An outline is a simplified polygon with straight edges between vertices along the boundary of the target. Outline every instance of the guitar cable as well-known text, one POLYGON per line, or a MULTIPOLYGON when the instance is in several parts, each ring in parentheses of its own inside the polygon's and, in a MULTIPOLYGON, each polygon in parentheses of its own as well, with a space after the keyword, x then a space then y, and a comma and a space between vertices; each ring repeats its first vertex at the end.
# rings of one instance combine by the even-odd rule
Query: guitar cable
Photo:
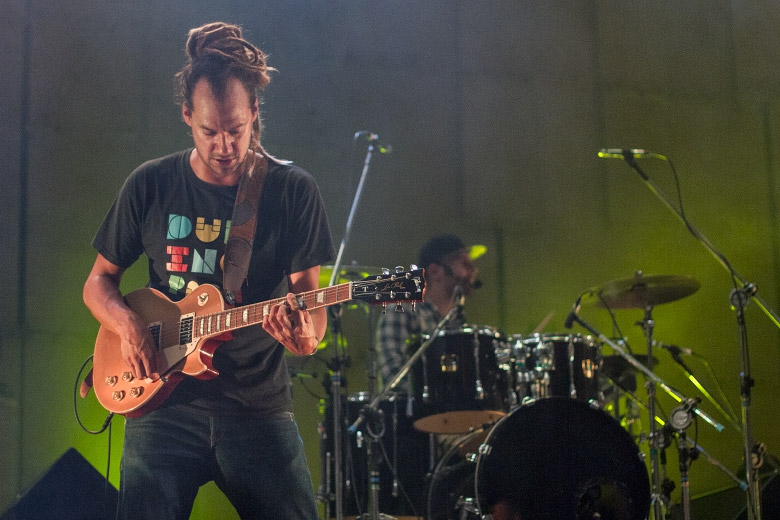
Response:
MULTIPOLYGON (((94 435, 103 433, 109 426, 114 413, 110 412, 106 418, 102 426, 99 430, 91 430, 86 427, 82 421, 79 414, 78 409, 76 396, 80 394, 79 390, 81 377, 85 368, 93 359, 93 355, 90 355, 84 362, 77 374, 73 395, 73 400, 74 414, 78 423, 85 432, 94 435)), ((85 393, 84 397, 86 397, 85 393)))

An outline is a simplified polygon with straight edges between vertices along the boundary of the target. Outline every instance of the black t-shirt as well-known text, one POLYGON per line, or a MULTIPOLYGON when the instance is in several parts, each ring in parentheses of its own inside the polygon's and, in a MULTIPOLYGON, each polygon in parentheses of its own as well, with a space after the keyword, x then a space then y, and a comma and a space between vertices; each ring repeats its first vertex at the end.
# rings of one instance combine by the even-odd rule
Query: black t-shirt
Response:
MULTIPOLYGON (((192 148, 144 163, 129 176, 93 240, 93 244, 100 254, 115 265, 127 268, 145 252, 149 262, 149 286, 158 290, 174 301, 180 300, 195 287, 205 283, 221 286, 223 274, 220 266, 230 226, 237 188, 209 184, 199 179, 188 163, 192 148)), ((288 292, 287 275, 333 260, 334 252, 323 203, 316 183, 309 173, 298 167, 269 160, 267 176, 259 207, 259 215, 247 280, 242 289, 243 305, 284 296, 288 292)), ((214 353, 213 365, 221 374, 212 381, 186 377, 162 406, 181 404, 215 413, 254 413, 262 415, 292 410, 288 374, 283 347, 257 325, 234 330, 233 339, 220 345, 214 353)))

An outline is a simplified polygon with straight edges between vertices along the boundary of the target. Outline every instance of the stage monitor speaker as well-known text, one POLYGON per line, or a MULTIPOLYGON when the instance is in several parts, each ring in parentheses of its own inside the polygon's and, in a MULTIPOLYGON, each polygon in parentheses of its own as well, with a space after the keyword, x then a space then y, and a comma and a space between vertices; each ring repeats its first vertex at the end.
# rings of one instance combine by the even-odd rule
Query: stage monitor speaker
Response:
POLYGON ((30 520, 49 519, 70 520, 106 520, 114 518, 118 492, 76 449, 70 448, 3 514, 0 520, 30 520))

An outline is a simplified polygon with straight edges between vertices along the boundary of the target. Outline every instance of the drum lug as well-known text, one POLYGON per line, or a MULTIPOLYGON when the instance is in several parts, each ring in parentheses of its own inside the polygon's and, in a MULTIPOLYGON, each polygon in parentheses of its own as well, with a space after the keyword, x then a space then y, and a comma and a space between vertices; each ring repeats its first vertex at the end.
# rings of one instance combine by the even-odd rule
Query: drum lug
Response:
POLYGON ((479 455, 482 456, 486 456, 490 454, 492 450, 492 446, 489 444, 484 443, 479 446, 478 451, 479 455))
POLYGON ((483 386, 481 380, 477 379, 476 382, 475 389, 476 395, 476 399, 484 401, 485 397, 484 387, 483 386))

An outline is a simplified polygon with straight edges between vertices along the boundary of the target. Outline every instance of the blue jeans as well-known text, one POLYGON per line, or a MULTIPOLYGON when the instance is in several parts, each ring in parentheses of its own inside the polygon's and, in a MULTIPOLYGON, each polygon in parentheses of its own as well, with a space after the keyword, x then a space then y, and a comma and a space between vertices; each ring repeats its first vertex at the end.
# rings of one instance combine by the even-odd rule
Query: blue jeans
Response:
POLYGON ((188 520, 199 486, 213 480, 234 506, 242 519, 306 519, 317 520, 318 516, 311 479, 297 425, 291 412, 264 418, 230 417, 212 417, 171 407, 159 409, 140 417, 126 420, 120 487, 119 519, 188 520))

